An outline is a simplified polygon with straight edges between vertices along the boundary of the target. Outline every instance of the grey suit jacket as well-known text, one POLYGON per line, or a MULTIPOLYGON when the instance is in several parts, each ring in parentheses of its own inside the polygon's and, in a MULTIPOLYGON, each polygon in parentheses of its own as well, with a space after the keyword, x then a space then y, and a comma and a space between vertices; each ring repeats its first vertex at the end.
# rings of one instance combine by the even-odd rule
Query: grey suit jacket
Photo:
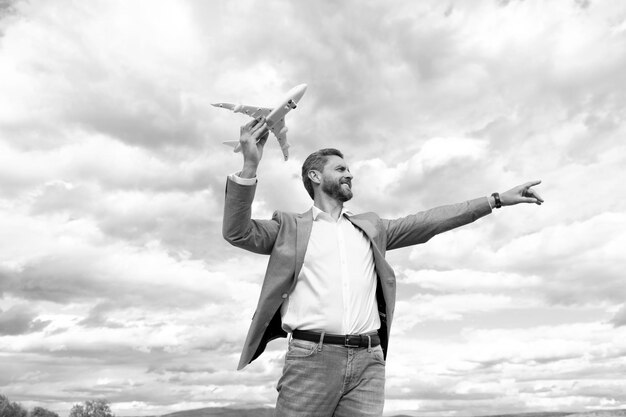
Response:
MULTIPOLYGON (((270 340, 287 335, 282 329, 280 307, 295 285, 302 266, 311 232, 313 219, 311 210, 298 214, 275 211, 271 220, 255 220, 251 218, 251 207, 257 186, 242 186, 228 179, 226 186, 226 195, 223 225, 223 236, 231 244, 253 252, 270 256, 257 307, 245 342, 238 369, 242 369, 261 354, 270 340)), ((377 276, 377 297, 381 326, 379 330, 383 351, 386 356, 395 303, 396 281, 394 271, 385 259, 385 251, 426 242, 435 235, 471 222, 490 213, 491 209, 487 198, 483 197, 462 203, 440 207, 393 220, 382 219, 372 212, 349 216, 349 220, 370 238, 377 276)))

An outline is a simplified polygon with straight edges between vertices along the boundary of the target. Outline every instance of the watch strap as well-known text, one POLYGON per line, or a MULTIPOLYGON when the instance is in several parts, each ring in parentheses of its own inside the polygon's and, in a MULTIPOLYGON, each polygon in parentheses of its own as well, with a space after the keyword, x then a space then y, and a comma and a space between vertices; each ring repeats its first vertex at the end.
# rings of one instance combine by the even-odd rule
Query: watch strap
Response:
POLYGON ((495 208, 501 208, 502 206, 502 204, 499 193, 497 192, 495 192, 491 194, 494 198, 495 202, 495 208))

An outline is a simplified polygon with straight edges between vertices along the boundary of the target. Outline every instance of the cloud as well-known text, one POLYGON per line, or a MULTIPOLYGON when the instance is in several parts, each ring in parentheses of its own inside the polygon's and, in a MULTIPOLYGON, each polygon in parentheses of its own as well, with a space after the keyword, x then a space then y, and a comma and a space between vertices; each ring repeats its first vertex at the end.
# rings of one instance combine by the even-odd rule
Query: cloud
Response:
POLYGON ((615 327, 618 327, 626 325, 626 306, 622 306, 616 313, 611 322, 615 327))
MULTIPOLYGON (((529 275, 528 280, 539 279, 544 283, 539 290, 555 303, 579 305, 601 301, 614 303, 619 301, 622 295, 617 284, 621 278, 622 259, 618 250, 624 238, 622 231, 623 215, 616 213, 606 213, 586 220, 544 227, 539 230, 525 231, 524 213, 519 223, 507 224, 506 221, 513 218, 494 219, 495 223, 482 227, 489 231, 484 236, 473 233, 470 228, 437 237, 427 245, 417 247, 411 250, 412 268, 448 269, 460 266, 483 271, 529 275)), ((498 217, 501 213, 494 213, 492 217, 498 217)))
POLYGON ((405 207, 422 207, 426 204, 433 205, 441 204, 441 195, 459 188, 454 179, 465 175, 469 182, 473 172, 486 166, 487 147, 485 142, 469 138, 432 138, 425 142, 417 153, 407 155, 409 159, 400 161, 397 165, 390 166, 379 158, 356 162, 353 167, 357 194, 354 204, 380 213, 384 216, 397 216, 409 214, 405 207), (433 183, 430 178, 439 178, 433 183), (404 202, 403 207, 399 204, 400 200, 404 202))
POLYGON ((453 292, 462 291, 468 288, 495 291, 513 289, 517 291, 524 288, 540 288, 544 283, 539 277, 519 274, 505 274, 497 272, 488 272, 474 271, 460 268, 460 269, 446 271, 426 270, 421 270, 417 271, 411 270, 404 271, 399 277, 400 283, 418 285, 422 288, 437 291, 453 292))
POLYGON ((422 412, 441 412, 442 400, 447 404, 454 403, 456 407, 468 407, 480 414, 486 412, 487 403, 478 400, 487 397, 496 402, 491 405, 508 409, 526 404, 547 404, 551 400, 559 403, 561 408, 576 409, 593 402, 584 392, 598 392, 602 398, 620 398, 619 386, 621 367, 609 370, 606 366, 608 358, 623 354, 624 347, 614 329, 606 325, 580 323, 555 326, 541 326, 526 328, 511 328, 487 329, 467 328, 461 332, 463 340, 427 341, 419 337, 411 344, 395 346, 399 350, 406 351, 407 356, 402 355, 403 361, 388 360, 388 378, 392 383, 388 385, 388 397, 399 406, 420 397, 419 405, 422 412), (575 335, 589 334, 586 341, 575 335), (599 383, 603 386, 604 390, 593 390, 599 383))
MULTIPOLYGON (((192 27, 188 24, 189 14, 184 9, 165 2, 151 7, 151 14, 142 18, 140 31, 135 22, 127 18, 120 19, 115 11, 100 3, 85 7, 71 7, 62 17, 51 13, 55 6, 34 9, 26 3, 20 3, 21 13, 31 16, 31 20, 21 20, 12 25, 6 36, 3 54, 22 67, 22 71, 3 65, 4 87, 14 94, 18 93, 20 87, 26 87, 5 118, 4 124, 25 139, 21 144, 46 144, 48 140, 28 133, 43 128, 50 129, 64 125, 105 133, 126 142, 148 147, 158 147, 171 142, 186 145, 200 139, 193 119, 186 120, 187 110, 183 105, 185 97, 183 84, 190 79, 172 67, 172 62, 184 66, 198 57, 200 46, 190 31, 192 27), (160 25, 160 19, 166 16, 168 25, 160 25), (33 45, 35 48, 19 48, 23 44, 33 45), (46 50, 46 55, 38 54, 37 50, 46 50), (56 25, 62 25, 62 30, 55 30, 56 25), (63 24, 72 20, 72 26, 63 24)), ((128 4, 125 8, 129 18, 140 10, 128 4)))
POLYGON ((100 298, 115 299, 117 303, 139 302, 144 305, 165 306, 198 306, 207 301, 227 296, 230 284, 221 273, 207 270, 202 261, 184 260, 171 256, 154 242, 154 246, 141 250, 130 247, 122 248, 114 245, 107 248, 99 247, 77 247, 71 244, 59 246, 57 254, 52 252, 48 256, 28 261, 5 273, 9 284, 5 291, 28 299, 53 301, 58 303, 100 298), (223 281, 222 285, 215 285, 223 281))
POLYGON ((42 330, 51 322, 49 321, 43 321, 38 319, 36 314, 29 308, 25 305, 16 305, 5 311, 0 310, 0 335, 12 335, 12 336, 34 332, 42 330))

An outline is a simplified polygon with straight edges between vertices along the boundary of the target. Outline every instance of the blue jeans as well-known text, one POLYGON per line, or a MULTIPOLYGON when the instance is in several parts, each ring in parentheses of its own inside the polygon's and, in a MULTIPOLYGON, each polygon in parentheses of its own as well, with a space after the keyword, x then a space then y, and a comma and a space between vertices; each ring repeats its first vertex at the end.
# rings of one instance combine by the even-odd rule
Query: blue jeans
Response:
POLYGON ((384 402, 385 362, 381 346, 366 348, 350 348, 338 345, 324 344, 296 339, 292 339, 289 343, 282 375, 277 385, 278 395, 275 417, 350 417, 355 416, 378 417, 382 415, 384 402))

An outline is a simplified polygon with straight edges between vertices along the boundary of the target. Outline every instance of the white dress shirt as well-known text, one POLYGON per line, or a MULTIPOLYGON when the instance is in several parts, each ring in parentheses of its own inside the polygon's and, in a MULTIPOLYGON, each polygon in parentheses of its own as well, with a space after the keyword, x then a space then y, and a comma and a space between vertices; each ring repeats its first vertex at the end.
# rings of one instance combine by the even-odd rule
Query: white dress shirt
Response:
POLYGON ((328 214, 314 206, 312 210, 313 218, 312 230, 302 268, 293 291, 286 300, 281 309, 283 329, 288 332, 295 330, 313 330, 336 334, 358 334, 376 331, 380 326, 376 297, 376 274, 370 240, 346 218, 347 213, 343 210, 337 222, 328 214))
MULTIPOLYGON (((370 242, 365 234, 348 220, 349 214, 344 209, 336 222, 329 214, 314 206, 312 210, 313 220, 312 228, 302 268, 294 288, 282 305, 281 312, 283 329, 289 333, 295 330, 313 330, 336 334, 360 334, 378 330, 380 326, 376 296, 376 275, 373 255, 370 242)), ((246 179, 231 174, 232 180, 242 185, 253 185, 257 179, 246 179)))

